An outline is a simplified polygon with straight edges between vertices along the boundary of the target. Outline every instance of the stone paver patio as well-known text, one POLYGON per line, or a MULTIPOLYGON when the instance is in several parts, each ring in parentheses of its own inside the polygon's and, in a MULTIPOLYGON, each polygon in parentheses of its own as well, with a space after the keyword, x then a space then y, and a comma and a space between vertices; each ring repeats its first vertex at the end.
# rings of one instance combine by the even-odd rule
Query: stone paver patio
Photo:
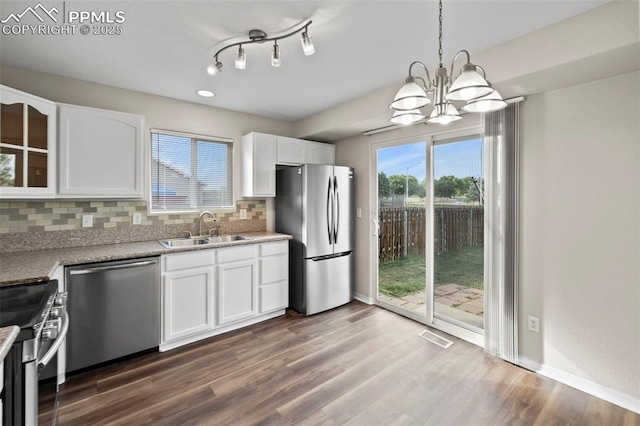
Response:
MULTIPOLYGON (((484 291, 479 289, 470 288, 452 283, 436 286, 434 290, 436 307, 436 312, 441 313, 454 318, 482 328, 484 308, 484 291)), ((426 295, 424 291, 420 291, 409 295, 398 298, 388 296, 381 294, 379 296, 380 300, 384 301, 411 311, 424 315, 426 314, 426 295)))

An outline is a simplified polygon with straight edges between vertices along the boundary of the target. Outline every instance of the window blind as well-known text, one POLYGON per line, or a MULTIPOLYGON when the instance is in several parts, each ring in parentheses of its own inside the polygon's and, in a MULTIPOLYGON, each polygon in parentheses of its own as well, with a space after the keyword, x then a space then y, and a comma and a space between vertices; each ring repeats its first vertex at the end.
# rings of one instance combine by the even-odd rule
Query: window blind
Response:
POLYGON ((174 211, 193 210, 201 208, 224 208, 233 206, 233 145, 231 141, 214 138, 156 130, 151 131, 151 199, 152 211, 174 211))
POLYGON ((490 255, 487 264, 487 279, 485 285, 485 351, 512 363, 518 363, 518 225, 517 221, 518 215, 519 103, 512 103, 502 110, 485 114, 485 137, 488 144, 489 160, 489 169, 486 188, 487 200, 485 207, 486 222, 485 235, 488 241, 490 255))

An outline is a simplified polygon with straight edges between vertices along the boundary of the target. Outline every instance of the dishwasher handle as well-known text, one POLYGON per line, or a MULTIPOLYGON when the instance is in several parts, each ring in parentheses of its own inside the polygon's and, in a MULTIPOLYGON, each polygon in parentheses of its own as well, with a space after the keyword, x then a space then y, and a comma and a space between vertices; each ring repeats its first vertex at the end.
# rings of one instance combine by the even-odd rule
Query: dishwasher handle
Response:
POLYGON ((71 270, 69 271, 70 275, 83 275, 102 272, 121 269, 151 265, 158 263, 156 260, 150 260, 148 261, 142 261, 127 263, 116 265, 104 266, 81 269, 71 270))

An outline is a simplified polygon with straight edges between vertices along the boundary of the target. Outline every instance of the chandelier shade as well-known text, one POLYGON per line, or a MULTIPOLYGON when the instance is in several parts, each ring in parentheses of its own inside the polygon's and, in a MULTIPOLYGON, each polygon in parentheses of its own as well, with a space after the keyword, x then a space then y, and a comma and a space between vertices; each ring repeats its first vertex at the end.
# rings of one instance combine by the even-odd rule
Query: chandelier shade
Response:
POLYGON ((404 85, 399 90, 389 108, 399 111, 408 111, 423 107, 431 103, 431 101, 427 95, 426 91, 417 84, 413 78, 407 78, 404 85))
POLYGON ((394 124, 407 125, 414 123, 425 118, 425 116, 421 113, 419 109, 410 110, 406 111, 398 110, 394 112, 393 116, 389 121, 394 124))
POLYGON ((426 122, 438 124, 446 125, 452 122, 462 119, 457 110, 452 104, 448 103, 444 104, 441 104, 435 107, 426 122))
POLYGON ((447 95, 444 97, 449 101, 468 101, 480 97, 485 96, 493 92, 494 90, 490 85, 477 71, 475 65, 468 64, 463 67, 462 72, 455 80, 449 89, 447 95))
POLYGON ((503 100, 502 96, 500 95, 498 91, 494 90, 493 92, 483 97, 477 98, 470 101, 461 108, 466 112, 473 113, 483 113, 496 111, 504 108, 507 106, 507 102, 503 100))

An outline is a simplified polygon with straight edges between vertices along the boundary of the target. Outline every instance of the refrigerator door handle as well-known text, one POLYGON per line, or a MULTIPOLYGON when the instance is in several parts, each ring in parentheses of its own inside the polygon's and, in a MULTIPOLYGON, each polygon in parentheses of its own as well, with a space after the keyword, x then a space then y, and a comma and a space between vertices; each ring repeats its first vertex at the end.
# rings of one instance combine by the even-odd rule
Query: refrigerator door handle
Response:
POLYGON ((333 240, 337 245, 338 239, 340 220, 340 204, 339 199, 338 184, 337 179, 334 175, 333 181, 334 179, 334 192, 335 204, 334 204, 336 212, 334 212, 335 221, 334 228, 334 235, 333 240))
POLYGON ((329 244, 332 244, 332 238, 333 216, 333 202, 332 191, 331 178, 330 176, 327 191, 326 210, 327 228, 328 234, 329 244))

